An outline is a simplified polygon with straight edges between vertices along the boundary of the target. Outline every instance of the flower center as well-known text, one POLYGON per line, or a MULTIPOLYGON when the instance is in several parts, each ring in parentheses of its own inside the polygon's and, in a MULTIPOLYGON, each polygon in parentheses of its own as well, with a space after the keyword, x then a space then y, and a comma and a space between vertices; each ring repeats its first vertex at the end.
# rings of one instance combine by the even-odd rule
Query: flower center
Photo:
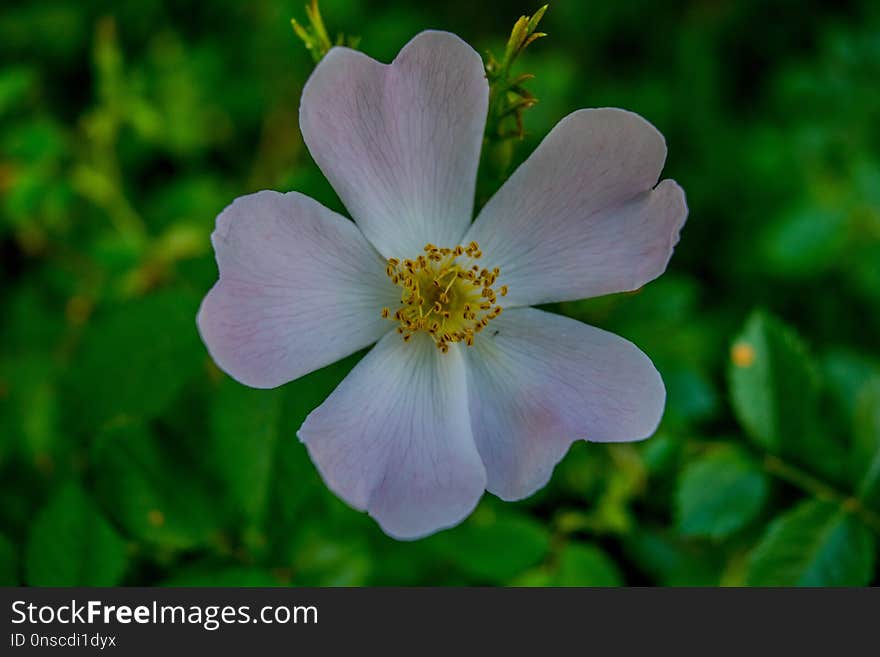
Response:
POLYGON ((496 303, 498 297, 507 295, 507 286, 501 286, 496 294, 493 286, 500 272, 499 268, 486 269, 475 263, 483 256, 476 241, 466 246, 457 246, 453 248, 440 248, 428 243, 424 248, 424 253, 411 260, 387 259, 386 275, 402 289, 400 308, 393 312, 387 307, 382 309, 382 317, 398 322, 397 331, 407 343, 417 331, 424 331, 430 335, 439 349, 444 353, 449 350, 449 343, 463 342, 468 346, 473 345, 475 334, 483 330, 491 320, 501 314, 503 308, 496 303))

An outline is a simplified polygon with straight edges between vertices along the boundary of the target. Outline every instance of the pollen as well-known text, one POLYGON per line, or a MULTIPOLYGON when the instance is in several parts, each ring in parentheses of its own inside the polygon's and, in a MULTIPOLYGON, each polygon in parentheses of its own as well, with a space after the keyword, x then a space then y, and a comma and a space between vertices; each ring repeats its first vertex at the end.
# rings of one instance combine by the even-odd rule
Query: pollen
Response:
POLYGON ((501 314, 503 308, 497 304, 498 298, 508 294, 507 286, 493 287, 500 274, 500 269, 483 267, 476 263, 484 255, 475 241, 465 246, 461 245, 449 248, 426 244, 422 253, 411 259, 389 258, 386 263, 386 274, 401 290, 400 306, 394 313, 389 307, 381 308, 381 317, 397 323, 397 333, 408 343, 416 332, 423 332, 429 335, 442 353, 448 353, 450 343, 462 343, 468 347, 474 344, 475 335, 483 330, 490 321, 501 314))

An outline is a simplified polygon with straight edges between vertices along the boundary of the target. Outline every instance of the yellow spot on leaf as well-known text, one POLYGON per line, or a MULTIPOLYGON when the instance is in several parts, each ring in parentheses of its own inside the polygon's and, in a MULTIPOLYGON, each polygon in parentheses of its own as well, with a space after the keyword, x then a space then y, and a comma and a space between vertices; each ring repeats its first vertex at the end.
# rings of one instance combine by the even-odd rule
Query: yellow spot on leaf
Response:
POLYGON ((160 510, 156 509, 152 509, 147 513, 148 518, 148 522, 154 527, 160 527, 164 525, 165 521, 165 516, 160 510))
POLYGON ((738 367, 748 368, 754 363, 756 356, 755 350, 751 345, 744 343, 736 343, 731 350, 731 361, 738 367))
POLYGON ((71 324, 78 325, 84 324, 88 319, 92 311, 93 306, 90 300, 83 296, 78 295, 71 298, 68 302, 65 309, 65 314, 67 319, 71 324))

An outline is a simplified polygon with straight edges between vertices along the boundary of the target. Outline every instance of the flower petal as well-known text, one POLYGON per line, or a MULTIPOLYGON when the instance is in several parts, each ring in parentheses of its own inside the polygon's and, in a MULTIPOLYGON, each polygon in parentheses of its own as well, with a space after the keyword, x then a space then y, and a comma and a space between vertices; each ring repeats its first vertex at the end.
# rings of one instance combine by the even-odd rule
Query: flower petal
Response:
POLYGON ((665 389, 660 376, 647 356, 631 343, 621 337, 565 317, 530 308, 511 309, 490 323, 466 352, 471 419, 474 438, 487 470, 488 490, 509 501, 524 498, 544 486, 573 441, 579 439, 601 442, 638 440, 651 436, 659 423, 665 403, 665 389))
POLYGON ((387 335, 351 372, 324 403, 309 415, 298 433, 329 488, 355 508, 368 511, 389 535, 405 539, 417 538, 457 524, 471 512, 485 489, 486 474, 471 434, 463 357, 457 347, 442 355, 426 335, 418 333, 408 345, 395 333, 387 335))
POLYGON ((276 387, 337 360, 378 340, 389 328, 389 323, 381 318, 381 309, 399 301, 399 292, 385 276, 383 260, 351 222, 302 194, 264 191, 238 198, 219 215, 212 238, 219 270, 219 280, 204 299, 197 318, 200 334, 216 364, 239 382, 258 388, 276 387))
POLYGON ((410 257, 419 254, 426 243, 457 245, 471 222, 477 168, 488 103, 488 87, 480 56, 456 35, 428 30, 411 39, 389 66, 380 63, 359 52, 345 48, 333 48, 318 65, 303 90, 299 123, 310 152, 368 239, 387 257, 410 257))
POLYGON ((578 110, 561 121, 486 205, 464 241, 477 240, 488 263, 501 268, 499 283, 508 285, 510 292, 505 306, 528 305, 585 298, 636 289, 664 272, 688 212, 683 191, 674 181, 666 180, 655 187, 667 153, 663 137, 652 125, 637 115, 620 109, 578 110))

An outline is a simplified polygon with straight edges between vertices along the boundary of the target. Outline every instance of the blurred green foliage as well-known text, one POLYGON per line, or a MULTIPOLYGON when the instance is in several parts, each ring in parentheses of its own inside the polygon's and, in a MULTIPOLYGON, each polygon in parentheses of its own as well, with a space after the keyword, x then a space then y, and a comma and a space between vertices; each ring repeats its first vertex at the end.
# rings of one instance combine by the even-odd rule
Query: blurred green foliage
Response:
MULTIPOLYGON (((515 144, 514 159, 523 159, 559 118, 582 106, 621 106, 641 113, 665 133, 670 149, 666 172, 687 190, 691 213, 667 275, 636 293, 555 306, 550 309, 614 331, 638 343, 654 359, 668 386, 667 412, 658 434, 641 444, 575 444, 546 489, 518 504, 505 504, 489 495, 462 526, 414 543, 397 543, 326 490, 294 434, 301 422, 357 361, 359 354, 274 391, 255 391, 232 382, 213 366, 196 334, 194 310, 217 276, 208 238, 216 214, 236 196, 262 188, 297 189, 342 212, 343 208, 305 150, 297 126, 298 96, 314 63, 289 26, 291 17, 303 18, 302 0, 225 3, 43 0, 5 4, 0 13, 0 574, 0 584, 354 585, 497 584, 538 585, 853 585, 876 584, 880 525, 880 23, 877 2, 718 1, 554 3, 540 24, 548 35, 520 57, 513 72, 535 74, 527 89, 540 101, 525 114, 525 139, 515 144)), ((452 29, 482 51, 502 52, 513 21, 538 7, 508 2, 323 0, 322 9, 329 31, 362 36, 361 49, 386 62, 422 28, 452 29)))

